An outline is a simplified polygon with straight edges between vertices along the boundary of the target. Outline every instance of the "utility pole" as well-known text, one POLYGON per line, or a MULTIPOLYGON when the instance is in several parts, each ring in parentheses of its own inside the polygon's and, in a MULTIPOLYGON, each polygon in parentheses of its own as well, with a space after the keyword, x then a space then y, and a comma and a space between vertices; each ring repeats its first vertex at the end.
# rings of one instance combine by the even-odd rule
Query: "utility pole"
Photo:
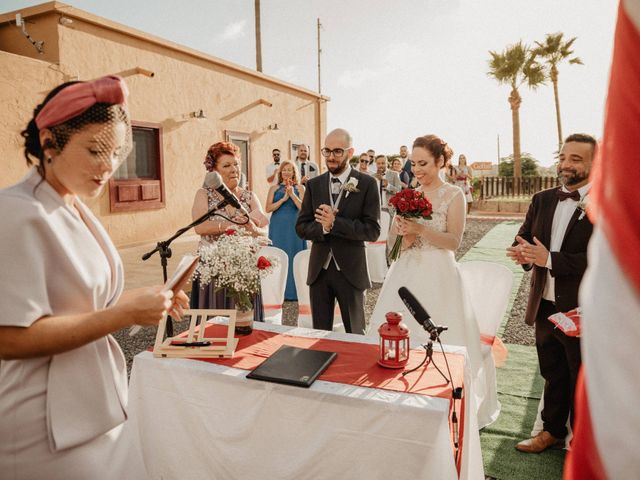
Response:
POLYGON ((254 0, 255 20, 256 49, 256 67, 257 71, 262 72, 262 65, 261 42, 261 30, 260 7, 260 0, 254 0))
POLYGON ((320 32, 322 26, 320 22, 320 18, 317 18, 317 52, 318 70, 317 68, 318 74, 318 93, 321 94, 321 51, 322 53, 321 46, 320 32))

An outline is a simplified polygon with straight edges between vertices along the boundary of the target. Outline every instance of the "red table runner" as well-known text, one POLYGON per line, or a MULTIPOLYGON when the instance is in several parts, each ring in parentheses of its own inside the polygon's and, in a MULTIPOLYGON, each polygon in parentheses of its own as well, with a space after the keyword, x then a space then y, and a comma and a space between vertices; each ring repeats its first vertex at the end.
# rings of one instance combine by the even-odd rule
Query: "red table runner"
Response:
MULTIPOLYGON (((254 329, 252 335, 236 337, 240 339, 233 358, 209 359, 197 359, 204 361, 246 370, 253 370, 283 345, 322 351, 337 352, 337 358, 319 378, 321 380, 346 384, 451 399, 451 388, 431 364, 427 369, 421 369, 406 376, 402 376, 403 369, 387 369, 378 365, 378 345, 357 343, 328 339, 309 338, 254 329)), ((455 387, 463 386, 464 372, 464 355, 448 353, 447 357, 455 387)), ((226 325, 208 324, 205 331, 205 337, 212 338, 226 337, 226 325)), ((423 360, 425 353, 423 349, 411 349, 407 370, 416 366, 423 360)), ((434 352, 432 361, 447 375, 447 370, 442 353, 434 352)))
MULTIPOLYGON (((254 329, 251 335, 237 337, 239 341, 233 358, 203 359, 198 360, 246 370, 253 370, 283 345, 315 350, 335 352, 339 355, 318 379, 326 381, 346 384, 442 398, 452 399, 452 388, 443 378, 433 365, 418 370, 406 376, 402 376, 403 369, 387 369, 378 365, 378 345, 359 343, 329 339, 309 338, 254 329)), ((461 388, 464 384, 464 355, 448 353, 447 357, 454 385, 461 388)), ((205 338, 226 338, 227 325, 210 324, 205 327, 205 338)), ((464 396, 462 401, 455 400, 460 427, 459 434, 459 452, 462 452, 462 442, 464 431, 464 396)), ((407 369, 415 368, 423 359, 426 352, 422 349, 411 349, 407 369)), ((433 351, 433 361, 446 375, 447 371, 443 353, 433 351)), ((449 420, 453 447, 454 437, 452 418, 452 408, 450 408, 449 420)), ((456 462, 458 473, 460 470, 461 455, 457 455, 456 462)))

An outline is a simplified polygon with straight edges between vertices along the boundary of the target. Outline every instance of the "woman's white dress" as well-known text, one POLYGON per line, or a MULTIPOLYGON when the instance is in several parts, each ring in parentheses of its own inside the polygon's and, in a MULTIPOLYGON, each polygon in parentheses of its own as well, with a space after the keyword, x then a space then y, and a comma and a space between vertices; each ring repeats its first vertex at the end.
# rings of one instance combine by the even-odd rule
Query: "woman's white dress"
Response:
MULTIPOLYGON (((402 313, 404 322, 409 329, 411 341, 425 342, 429 341, 429 334, 423 328, 410 314, 398 295, 398 289, 404 286, 416 297, 430 315, 434 324, 447 326, 448 330, 440 335, 443 344, 460 345, 467 348, 472 374, 475 400, 478 411, 478 423, 480 427, 487 425, 496 419, 500 409, 495 409, 496 402, 487 402, 487 398, 496 396, 495 380, 488 386, 482 358, 479 329, 469 301, 463 289, 462 280, 453 251, 435 247, 419 236, 411 247, 403 251, 399 259, 391 265, 382 287, 367 330, 367 335, 378 337, 378 327, 385 322, 385 314, 390 311, 402 313), (494 405, 490 411, 485 411, 490 404, 494 405)), ((463 193, 459 187, 444 183, 439 189, 428 196, 434 208, 431 220, 419 220, 441 233, 447 230, 447 213, 452 200, 463 193)))

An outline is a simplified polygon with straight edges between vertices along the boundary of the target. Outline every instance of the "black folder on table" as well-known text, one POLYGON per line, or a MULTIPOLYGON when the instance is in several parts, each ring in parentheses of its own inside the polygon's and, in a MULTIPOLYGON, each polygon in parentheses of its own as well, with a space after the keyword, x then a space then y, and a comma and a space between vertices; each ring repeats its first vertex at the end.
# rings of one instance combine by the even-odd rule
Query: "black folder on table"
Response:
POLYGON ((337 354, 332 352, 305 349, 286 345, 283 345, 273 354, 246 376, 249 378, 304 387, 308 388, 329 365, 336 358, 337 354))

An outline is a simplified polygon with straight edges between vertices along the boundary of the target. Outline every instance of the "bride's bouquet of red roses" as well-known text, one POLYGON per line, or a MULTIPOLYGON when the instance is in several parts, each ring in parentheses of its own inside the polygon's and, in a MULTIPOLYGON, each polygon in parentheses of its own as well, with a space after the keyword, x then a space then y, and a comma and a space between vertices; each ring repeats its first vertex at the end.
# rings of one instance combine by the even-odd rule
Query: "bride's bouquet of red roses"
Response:
MULTIPOLYGON (((390 198, 389 204, 394 210, 396 215, 406 218, 414 218, 431 219, 432 210, 433 210, 431 203, 421 191, 406 188, 397 193, 390 198)), ((398 235, 389 255, 390 261, 394 261, 400 258, 402 242, 402 235, 398 235)))

